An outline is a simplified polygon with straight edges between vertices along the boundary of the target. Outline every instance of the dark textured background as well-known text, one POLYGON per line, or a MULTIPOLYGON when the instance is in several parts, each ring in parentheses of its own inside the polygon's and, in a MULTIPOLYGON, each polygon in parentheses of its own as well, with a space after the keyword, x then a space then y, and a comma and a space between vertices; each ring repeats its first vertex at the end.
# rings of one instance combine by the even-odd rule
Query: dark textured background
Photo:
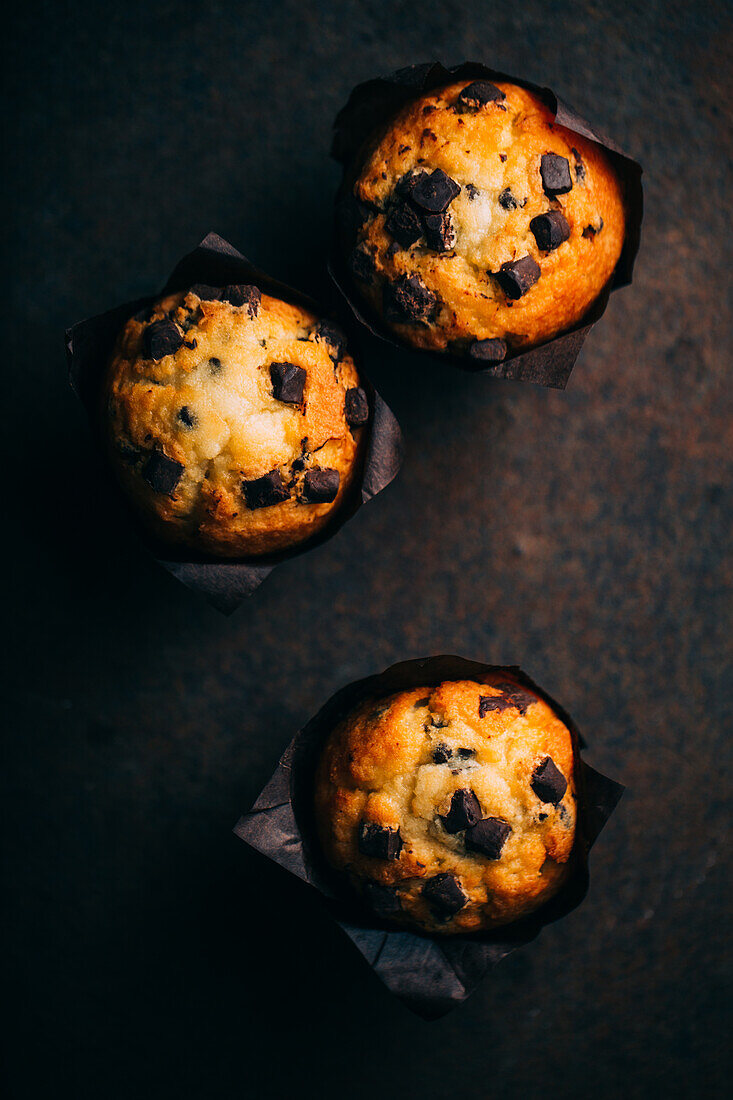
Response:
POLYGON ((709 1096, 726 1084, 725 853, 725 650, 729 641, 730 393, 726 283, 731 240, 722 142, 729 142, 731 6, 721 3, 461 2, 165 3, 20 4, 4 31, 4 173, 14 216, 6 234, 5 507, 12 558, 3 596, 11 618, 2 665, 8 722, 2 796, 7 916, 3 955, 12 1020, 4 1029, 13 1096, 138 1097, 423 1097, 427 1098, 709 1096), (149 560, 103 498, 83 415, 66 386, 61 334, 68 323, 156 287, 177 257, 214 228, 274 274, 319 293, 337 168, 327 157, 331 119, 355 81, 430 56, 477 59, 552 86, 644 164, 648 214, 634 288, 619 292, 588 342, 565 394, 442 371, 373 343, 369 369, 402 420, 410 451, 400 479, 328 544, 282 567, 231 620, 212 610, 149 560), (289 735, 340 685, 396 660, 439 651, 522 665, 570 710, 591 743, 587 759, 631 788, 594 852, 592 889, 586 905, 500 966, 466 1005, 438 1023, 425 1024, 388 996, 306 890, 249 852, 229 831, 268 777, 289 735))

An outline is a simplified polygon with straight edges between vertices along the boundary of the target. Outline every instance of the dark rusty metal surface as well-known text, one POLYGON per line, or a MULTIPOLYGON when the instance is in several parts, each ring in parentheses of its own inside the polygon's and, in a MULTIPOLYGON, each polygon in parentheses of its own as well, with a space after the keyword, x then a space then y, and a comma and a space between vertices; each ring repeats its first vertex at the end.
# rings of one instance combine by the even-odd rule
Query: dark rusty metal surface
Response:
POLYGON ((9 1069, 14 1096, 223 1097, 338 1096, 490 1097, 712 1095, 730 1078, 724 1064, 726 1014, 723 864, 728 750, 724 685, 729 641, 731 397, 727 295, 729 220, 724 154, 730 9, 726 4, 630 3, 415 4, 349 1, 247 3, 39 4, 30 0, 6 28, 6 182, 13 200, 6 271, 5 480, 8 558, 3 793, 9 1069), (450 62, 470 56, 549 85, 644 164, 647 214, 633 288, 618 292, 589 338, 565 393, 465 376, 370 342, 370 374, 401 421, 409 453, 399 479, 327 544, 286 564, 228 621, 146 557, 102 497, 83 414, 66 385, 62 333, 68 323, 149 291, 172 261, 213 227, 273 275, 320 296, 338 168, 328 157, 331 120, 356 80, 438 54, 450 62), (431 651, 521 665, 571 712, 589 740, 588 761, 630 788, 593 853, 593 887, 585 905, 498 967, 467 1004, 442 1021, 426 1025, 390 998, 306 889, 247 851, 229 831, 263 785, 291 734, 343 683, 431 651), (260 962, 276 941, 282 954, 266 972, 260 962))

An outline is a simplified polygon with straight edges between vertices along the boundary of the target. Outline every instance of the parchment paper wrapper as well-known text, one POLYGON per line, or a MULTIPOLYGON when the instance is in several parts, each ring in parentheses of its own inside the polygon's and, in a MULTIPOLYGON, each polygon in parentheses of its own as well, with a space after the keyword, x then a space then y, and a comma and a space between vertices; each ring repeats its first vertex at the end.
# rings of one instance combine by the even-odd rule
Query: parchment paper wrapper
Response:
POLYGON ((337 226, 335 243, 329 264, 329 272, 357 319, 376 336, 394 345, 470 372, 534 383, 564 390, 586 336, 605 311, 611 291, 631 283, 635 258, 638 251, 643 211, 642 168, 613 142, 596 130, 550 90, 475 62, 467 62, 447 69, 437 61, 408 67, 357 86, 335 120, 332 156, 344 165, 344 177, 337 198, 337 204, 349 182, 351 169, 365 141, 389 121, 406 103, 441 86, 460 79, 484 79, 514 83, 537 94, 554 115, 557 123, 603 146, 613 161, 624 187, 627 215, 626 237, 620 258, 610 281, 582 319, 575 327, 538 347, 508 355, 503 362, 482 368, 474 366, 469 359, 452 354, 422 351, 398 339, 359 292, 346 269, 337 226))
POLYGON ((489 666, 449 654, 395 664, 382 673, 353 683, 338 691, 310 722, 297 733, 285 751, 272 778, 257 799, 251 811, 240 818, 234 831, 240 838, 297 877, 314 886, 323 896, 328 910, 386 986, 414 1012, 427 1019, 438 1018, 465 1000, 488 971, 515 949, 534 940, 544 926, 563 917, 581 903, 588 889, 588 852, 621 797, 624 787, 593 770, 579 756, 583 742, 570 716, 516 666, 489 666), (570 730, 576 746, 576 780, 579 812, 571 874, 559 893, 542 908, 523 919, 488 933, 440 938, 395 929, 370 915, 341 878, 327 866, 318 845, 313 806, 314 777, 322 744, 335 725, 363 699, 455 679, 478 679, 489 672, 508 673, 548 702, 570 730))
MULTIPOLYGON (((260 585, 279 562, 307 552, 332 537, 359 508, 383 489, 395 478, 401 464, 403 451, 402 436, 394 415, 365 377, 358 363, 362 384, 369 396, 371 416, 366 428, 368 434, 361 476, 349 500, 325 529, 303 544, 276 554, 234 561, 227 561, 178 555, 156 540, 146 531, 116 484, 104 452, 99 414, 99 395, 105 372, 118 335, 128 318, 164 295, 200 283, 216 286, 241 283, 254 284, 267 294, 304 307, 323 317, 330 314, 300 292, 276 281, 254 266, 232 246, 214 233, 210 233, 196 248, 179 262, 161 291, 78 323, 65 332, 70 384, 86 409, 100 456, 122 506, 127 512, 142 542, 159 563, 188 587, 200 593, 220 611, 229 614, 260 585)), ((341 318, 335 318, 349 336, 349 325, 341 318)))

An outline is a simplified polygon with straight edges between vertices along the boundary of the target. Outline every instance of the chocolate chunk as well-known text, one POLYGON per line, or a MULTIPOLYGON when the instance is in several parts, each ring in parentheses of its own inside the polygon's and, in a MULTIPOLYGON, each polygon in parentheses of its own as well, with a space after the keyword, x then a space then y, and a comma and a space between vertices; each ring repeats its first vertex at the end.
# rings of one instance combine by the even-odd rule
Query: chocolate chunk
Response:
POLYGON ((379 918, 388 920, 398 916, 402 910, 399 894, 396 888, 375 883, 366 883, 364 890, 366 900, 372 911, 379 918))
POLYGON ((236 307, 246 306, 249 317, 253 319, 257 316, 261 301, 261 291, 256 286, 243 284, 227 285, 222 292, 222 300, 227 302, 236 307))
POLYGON ((584 180, 586 175, 585 167, 581 157, 577 150, 573 146, 572 150, 575 160, 576 181, 580 182, 584 180))
POLYGON ((428 696, 416 701, 413 705, 415 709, 424 707, 429 705, 430 697, 428 696))
POLYGON ((517 260, 502 264, 500 271, 494 275, 507 296, 511 299, 519 299, 537 282, 541 274, 541 268, 532 257, 528 255, 517 260))
POLYGON ((196 338, 193 338, 189 341, 185 341, 185 346, 191 350, 195 349, 198 345, 196 338))
POLYGON ((567 781, 549 756, 535 768, 531 781, 532 788, 542 802, 557 805, 562 799, 567 789, 567 781))
POLYGON ((221 299, 222 293, 222 288, 213 287, 206 284, 194 284, 190 289, 190 293, 197 295, 203 301, 216 301, 221 299))
POLYGON ((423 234, 423 229, 418 214, 408 202, 401 202, 392 209, 385 223, 385 227, 392 237, 396 240, 405 248, 412 246, 423 234))
POLYGON ((457 877, 449 873, 441 873, 429 879, 423 889, 423 895, 436 913, 442 916, 451 916, 464 907, 468 899, 461 886, 457 877))
POLYGON ((592 225, 587 225, 582 232, 582 237, 592 239, 603 229, 603 220, 601 217, 599 225, 597 228, 592 225))
POLYGON ((440 741, 433 750, 432 757, 434 764, 442 764, 448 762, 452 756, 452 749, 446 744, 440 741))
POLYGON ((302 404, 305 383, 307 374, 306 370, 296 365, 285 362, 274 362, 269 366, 274 398, 282 402, 297 405, 302 404))
POLYGON ((330 503, 335 499, 338 493, 340 478, 339 471, 329 468, 314 468, 307 471, 304 477, 302 493, 303 500, 308 503, 330 503))
POLYGON ((549 211, 533 218, 530 222, 530 228, 534 236, 539 250, 547 252, 552 251, 569 238, 570 234, 570 227, 564 215, 558 211, 549 211))
POLYGON ((442 213, 460 192, 460 187, 441 169, 437 169, 430 173, 425 172, 419 175, 416 181, 410 190, 412 201, 423 210, 429 213, 442 213))
POLYGON ((461 110, 476 110, 490 102, 503 100, 506 98, 504 93, 491 82, 478 80, 473 82, 467 86, 459 93, 456 103, 461 110))
POLYGON ((459 789, 453 793, 449 813, 441 817, 442 824, 446 831, 452 834, 473 826, 480 821, 482 816, 480 804, 474 792, 468 789, 459 789))
MULTIPOLYGON (((439 715, 431 714, 430 717, 429 723, 432 728, 446 728, 450 724, 448 720, 439 715)), ((427 731, 428 726, 427 722, 425 727, 427 731)))
POLYGON ((198 419, 188 406, 183 406, 179 411, 178 416, 178 420, 182 422, 187 427, 193 427, 198 423, 198 419))
POLYGON ((348 343, 346 335, 340 327, 332 321, 322 320, 316 324, 313 331, 315 335, 329 345, 336 353, 335 358, 337 362, 346 352, 348 343))
POLYGON ((505 188, 500 194, 498 200, 501 207, 506 210, 513 210, 518 208, 519 204, 509 188, 505 188))
POLYGON ((154 450, 142 470, 142 475, 145 480, 155 492, 170 495, 176 488, 181 478, 184 468, 183 464, 171 459, 161 451, 154 450))
POLYGON ((208 365, 211 375, 215 376, 220 374, 223 369, 223 365, 220 359, 216 357, 211 357, 208 361, 208 365))
POLYGON ((394 829, 370 822, 361 822, 358 838, 358 849, 363 854, 375 858, 386 860, 395 860, 399 858, 403 843, 398 829, 394 829))
POLYGON ((184 339, 177 325, 169 320, 159 320, 149 325, 143 332, 143 346, 146 358, 159 361, 169 354, 173 354, 183 345, 184 339))
POLYGON ((507 350, 506 341, 496 338, 491 339, 477 340, 472 343, 468 350, 468 356, 472 359, 482 364, 485 363, 489 364, 502 362, 505 358, 507 350))
POLYGON ((447 210, 441 213, 426 215, 423 220, 425 228, 426 243, 429 249, 441 253, 450 252, 456 242, 456 233, 451 216, 447 210))
POLYGON ((345 392, 345 418, 348 425, 352 427, 358 427, 363 425, 369 420, 369 405, 366 393, 361 387, 352 387, 345 392))
POLYGON ((477 851, 494 861, 499 858, 503 847, 512 830, 510 826, 500 818, 492 817, 487 817, 466 831, 465 836, 465 843, 468 850, 477 851))
POLYGON ((422 321, 427 319, 435 308, 437 301, 436 295, 426 287, 419 275, 403 275, 394 282, 386 285, 384 289, 384 307, 386 319, 404 322, 409 321, 422 321))
POLYGON ((515 708, 523 715, 529 706, 537 702, 537 697, 517 685, 510 683, 501 683, 490 685, 501 690, 502 695, 484 696, 479 697, 479 717, 483 719, 490 711, 502 711, 506 709, 515 708))
POLYGON ((366 248, 359 246, 352 251, 349 258, 349 268, 354 277, 364 282, 368 282, 372 280, 376 272, 376 265, 373 256, 366 248))
POLYGON ((467 183, 465 186, 466 191, 468 195, 469 201, 473 201, 479 194, 479 190, 476 186, 471 183, 467 183))
POLYGON ((506 709, 512 709, 515 705, 507 695, 498 695, 496 696, 481 696, 479 699, 479 717, 483 718, 489 713, 495 711, 501 712, 506 709))
POLYGON ((274 469, 259 478, 242 482, 242 490, 247 507, 251 510, 272 506, 284 502, 289 498, 290 494, 279 470, 274 469))
POLYGON ((553 153, 542 154, 540 172, 545 193, 549 196, 553 196, 569 192, 573 186, 568 159, 553 153))

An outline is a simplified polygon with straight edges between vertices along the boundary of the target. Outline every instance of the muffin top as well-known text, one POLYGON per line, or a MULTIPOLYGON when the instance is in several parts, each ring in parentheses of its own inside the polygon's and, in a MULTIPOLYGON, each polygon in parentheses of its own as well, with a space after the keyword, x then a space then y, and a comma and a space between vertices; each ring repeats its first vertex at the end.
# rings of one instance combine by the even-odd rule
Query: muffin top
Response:
POLYGON ((431 933, 446 934, 481 931, 512 921, 539 907, 559 889, 567 875, 577 825, 573 736, 547 703, 504 673, 491 673, 483 682, 451 681, 364 702, 333 731, 322 754, 316 779, 315 802, 319 833, 326 858, 335 869, 345 872, 368 906, 378 917, 431 933))
POLYGON ((215 557, 234 558, 264 554, 301 543, 321 529, 343 503, 356 476, 369 405, 341 330, 302 308, 243 285, 215 288, 199 285, 159 300, 151 309, 131 318, 121 333, 108 370, 105 393, 106 426, 111 458, 118 477, 151 532, 168 543, 215 557))
POLYGON ((348 178, 340 210, 341 231, 350 270, 360 290, 398 336, 416 347, 465 355, 485 365, 548 340, 579 322, 612 275, 623 245, 625 221, 621 185, 604 148, 554 123, 552 113, 535 94, 512 83, 462 80, 410 102, 362 151, 348 178))

